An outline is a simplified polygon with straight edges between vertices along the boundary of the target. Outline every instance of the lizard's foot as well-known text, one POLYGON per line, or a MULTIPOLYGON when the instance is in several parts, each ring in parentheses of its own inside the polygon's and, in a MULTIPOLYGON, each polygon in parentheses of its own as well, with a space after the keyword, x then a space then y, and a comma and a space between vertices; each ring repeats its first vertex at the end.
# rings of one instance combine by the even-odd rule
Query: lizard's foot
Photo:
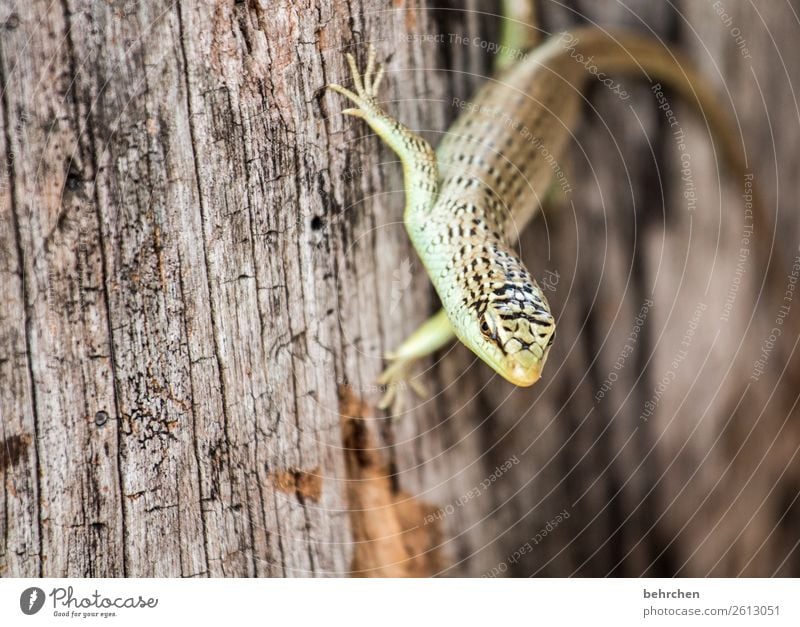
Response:
POLYGON ((343 95, 359 107, 346 109, 342 112, 350 116, 365 118, 376 113, 379 109, 377 102, 377 95, 379 86, 384 74, 384 65, 378 64, 376 68, 374 47, 370 44, 368 48, 367 65, 362 77, 352 54, 346 52, 346 57, 350 68, 355 90, 354 92, 337 84, 329 84, 327 88, 343 95))
POLYGON ((411 368, 417 360, 413 358, 403 358, 388 356, 391 362, 376 381, 385 388, 385 392, 378 404, 378 408, 384 410, 390 409, 396 414, 400 412, 401 407, 399 391, 405 390, 406 384, 412 388, 417 395, 424 398, 428 396, 427 391, 420 381, 410 375, 411 368))

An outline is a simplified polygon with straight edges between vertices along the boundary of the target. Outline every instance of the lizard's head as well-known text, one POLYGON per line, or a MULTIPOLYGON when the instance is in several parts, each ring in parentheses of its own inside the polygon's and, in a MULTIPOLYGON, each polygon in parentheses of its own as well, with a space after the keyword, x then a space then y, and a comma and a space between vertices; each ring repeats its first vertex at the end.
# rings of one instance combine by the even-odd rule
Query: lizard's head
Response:
POLYGON ((498 373, 510 382, 520 386, 530 386, 539 379, 555 335, 555 321, 543 292, 524 267, 515 257, 501 250, 493 249, 492 261, 480 271, 480 264, 470 263, 472 274, 464 273, 471 284, 468 291, 471 295, 466 322, 467 332, 462 341, 498 373))

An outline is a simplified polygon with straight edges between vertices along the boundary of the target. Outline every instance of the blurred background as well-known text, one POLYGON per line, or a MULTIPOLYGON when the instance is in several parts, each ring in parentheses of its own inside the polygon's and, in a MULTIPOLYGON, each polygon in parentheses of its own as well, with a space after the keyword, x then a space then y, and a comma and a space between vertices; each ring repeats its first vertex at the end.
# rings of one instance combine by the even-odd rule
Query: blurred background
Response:
POLYGON ((567 183, 520 237, 519 253, 544 288, 558 320, 558 334, 541 382, 529 390, 509 386, 459 344, 442 351, 420 368, 430 396, 420 399, 404 388, 405 411, 393 418, 376 409, 383 356, 438 308, 435 294, 402 226, 403 186, 398 159, 360 122, 340 115, 345 102, 322 88, 329 82, 349 83, 344 51, 363 57, 370 41, 388 68, 381 96, 388 111, 435 145, 459 111, 453 99, 467 100, 492 74, 502 27, 497 2, 361 1, 171 3, 66 0, 55 10, 39 1, 0 1, 0 149, 5 165, 0 176, 0 573, 4 576, 800 576, 800 451, 797 278, 800 272, 797 141, 800 20, 795 2, 605 0, 534 3, 542 36, 587 23, 635 29, 680 50, 699 68, 729 114, 746 156, 747 177, 732 174, 711 141, 703 116, 668 90, 658 92, 646 77, 617 77, 626 98, 591 80, 580 125, 561 165, 567 183), (767 218, 753 217, 751 195, 762 198, 767 218))

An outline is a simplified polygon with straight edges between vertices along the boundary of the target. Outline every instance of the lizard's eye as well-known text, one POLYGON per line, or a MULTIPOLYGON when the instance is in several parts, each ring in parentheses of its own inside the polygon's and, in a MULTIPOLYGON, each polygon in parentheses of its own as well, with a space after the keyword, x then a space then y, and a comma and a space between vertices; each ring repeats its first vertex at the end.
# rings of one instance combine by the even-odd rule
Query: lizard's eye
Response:
POLYGON ((480 329, 481 333, 488 339, 493 337, 492 329, 488 320, 485 316, 481 318, 480 329))

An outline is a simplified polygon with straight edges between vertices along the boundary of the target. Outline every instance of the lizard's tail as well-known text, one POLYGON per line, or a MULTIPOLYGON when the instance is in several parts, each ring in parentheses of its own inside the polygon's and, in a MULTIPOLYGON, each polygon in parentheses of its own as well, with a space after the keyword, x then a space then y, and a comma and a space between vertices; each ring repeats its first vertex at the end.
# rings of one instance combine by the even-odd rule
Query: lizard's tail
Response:
POLYGON ((656 39, 625 32, 612 32, 608 34, 595 28, 573 30, 561 37, 564 45, 587 57, 593 56, 592 61, 601 71, 612 74, 629 74, 650 79, 652 89, 655 94, 661 91, 661 85, 672 89, 697 108, 708 123, 714 140, 722 150, 723 156, 736 171, 737 175, 745 175, 746 165, 741 145, 734 132, 732 121, 709 86, 709 81, 698 72, 687 58, 671 49, 656 39))
MULTIPOLYGON (((573 59, 593 57, 591 61, 600 71, 612 74, 629 74, 650 79, 652 90, 660 107, 666 111, 672 108, 662 90, 662 85, 678 94, 690 104, 695 106, 708 124, 715 147, 718 148, 740 187, 744 188, 746 182, 751 183, 747 187, 752 189, 752 207, 756 233, 762 258, 765 264, 772 258, 781 256, 778 250, 769 250, 776 246, 769 226, 772 222, 760 198, 752 171, 748 167, 741 138, 730 116, 710 87, 708 79, 701 76, 692 63, 685 56, 673 51, 658 40, 626 32, 616 32, 606 33, 595 28, 575 29, 562 35, 562 45, 569 49, 573 59)), ((674 117, 670 123, 678 123, 674 117)))

